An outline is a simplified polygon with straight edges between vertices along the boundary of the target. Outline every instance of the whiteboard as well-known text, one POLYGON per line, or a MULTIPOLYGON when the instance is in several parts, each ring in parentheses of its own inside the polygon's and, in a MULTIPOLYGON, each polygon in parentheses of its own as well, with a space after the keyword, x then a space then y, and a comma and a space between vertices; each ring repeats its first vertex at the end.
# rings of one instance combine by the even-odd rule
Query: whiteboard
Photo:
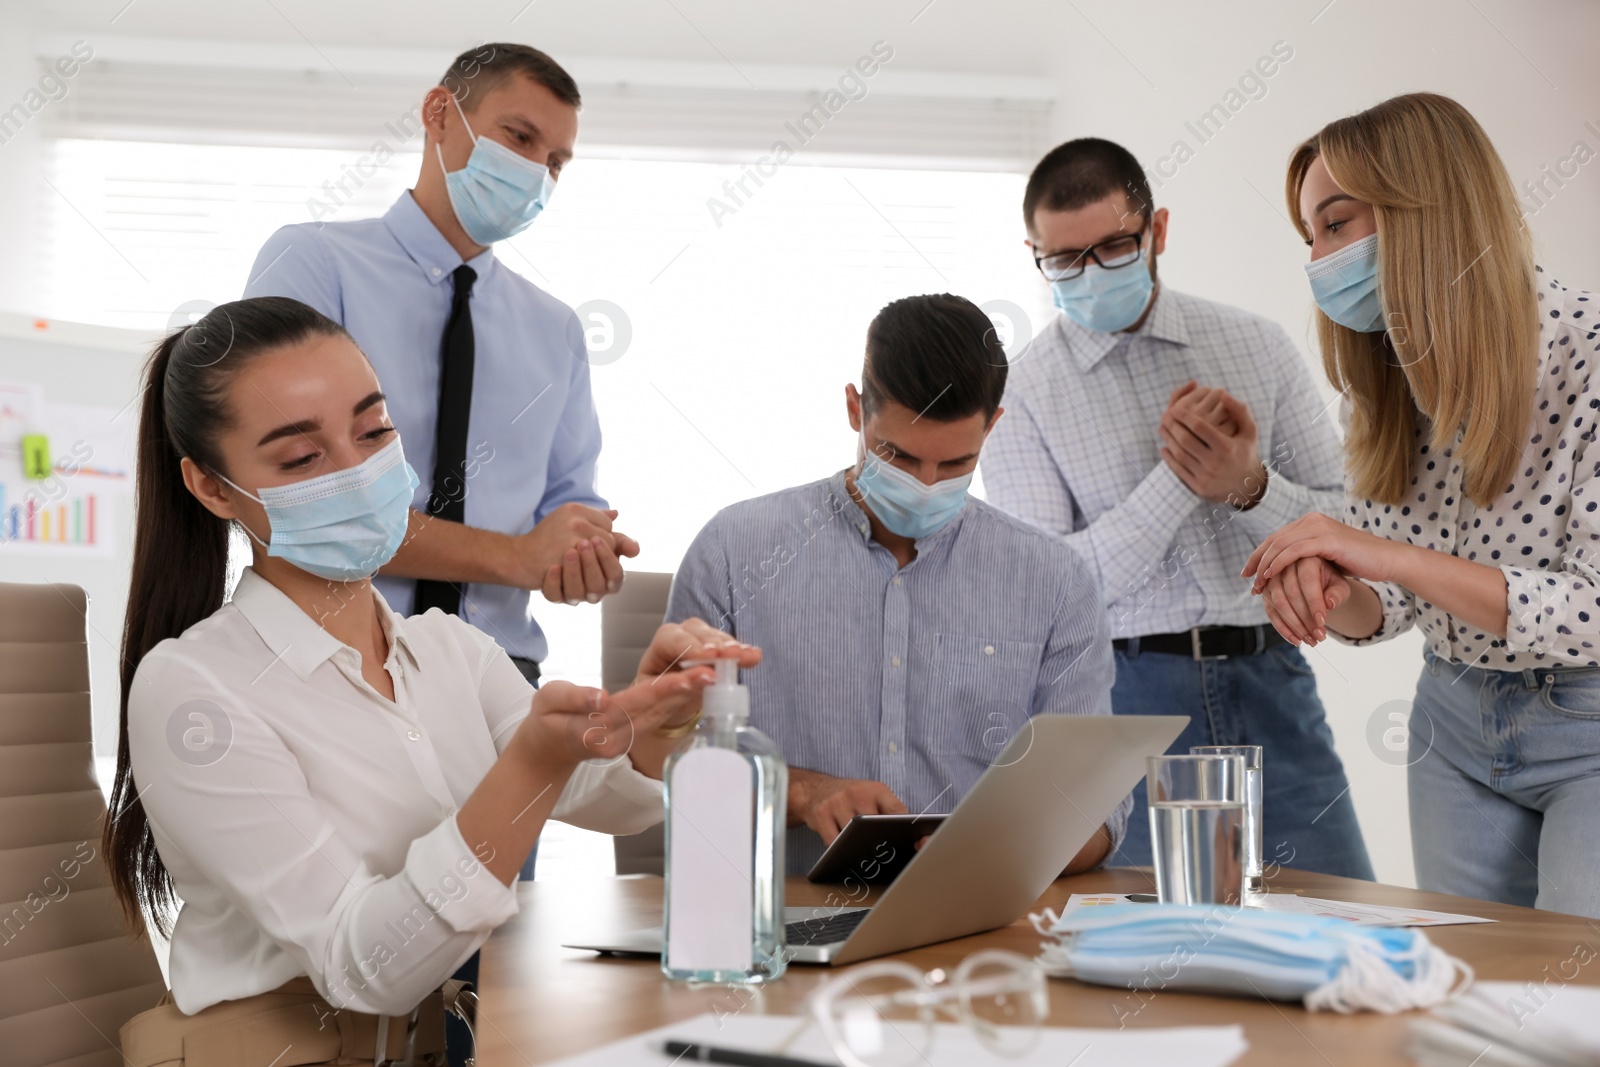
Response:
MULTIPOLYGON (((0 381, 37 386, 46 404, 79 415, 74 421, 56 421, 50 444, 52 452, 67 452, 73 441, 98 432, 133 432, 137 425, 139 380, 145 358, 158 337, 141 332, 63 322, 0 312, 0 381), (124 412, 114 426, 102 426, 102 411, 124 412)), ((119 698, 118 663, 132 556, 133 498, 129 485, 122 494, 108 493, 93 531, 94 546, 30 547, 0 537, 0 582, 61 582, 81 586, 90 597, 87 619, 96 755, 107 756, 115 754, 119 698)), ((87 508, 64 512, 71 536, 80 540, 90 533, 87 508)), ((4 516, 13 502, 0 501, 0 516, 4 516)))

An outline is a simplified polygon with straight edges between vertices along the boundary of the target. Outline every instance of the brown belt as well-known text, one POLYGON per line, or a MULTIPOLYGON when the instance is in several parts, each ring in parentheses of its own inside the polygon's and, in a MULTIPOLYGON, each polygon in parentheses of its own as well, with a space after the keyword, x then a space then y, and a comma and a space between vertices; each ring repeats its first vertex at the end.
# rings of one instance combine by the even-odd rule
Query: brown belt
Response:
POLYGON ((156 1006, 135 1016, 120 1029, 122 1054, 128 1067, 234 1067, 239 1064, 270 1063, 277 1067, 331 1064, 445 1064, 444 1014, 447 998, 452 1001, 464 984, 453 981, 426 997, 409 1018, 382 1016, 332 1008, 317 992, 310 978, 302 975, 267 993, 212 1005, 191 1016, 181 1013, 168 992, 156 1006), (386 1031, 380 1046, 379 1030, 386 1031))

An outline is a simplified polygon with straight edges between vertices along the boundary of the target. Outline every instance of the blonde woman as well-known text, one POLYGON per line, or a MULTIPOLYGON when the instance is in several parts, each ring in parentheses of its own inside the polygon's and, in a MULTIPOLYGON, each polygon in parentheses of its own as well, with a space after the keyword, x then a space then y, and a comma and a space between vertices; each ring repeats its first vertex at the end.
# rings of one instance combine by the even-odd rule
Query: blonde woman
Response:
POLYGON ((1413 851, 1420 887, 1600 918, 1600 448, 1593 447, 1600 392, 1592 377, 1600 351, 1595 322, 1600 299, 1560 284, 1536 266, 1505 167, 1477 122, 1455 100, 1410 93, 1330 124, 1292 153, 1286 189, 1292 216, 1311 250, 1310 275, 1325 371, 1346 400, 1348 499, 1343 523, 1308 514, 1259 545, 1245 567, 1276 628, 1297 645, 1333 638, 1356 645, 1388 639, 1416 624, 1428 641, 1412 714, 1409 786, 1413 851))

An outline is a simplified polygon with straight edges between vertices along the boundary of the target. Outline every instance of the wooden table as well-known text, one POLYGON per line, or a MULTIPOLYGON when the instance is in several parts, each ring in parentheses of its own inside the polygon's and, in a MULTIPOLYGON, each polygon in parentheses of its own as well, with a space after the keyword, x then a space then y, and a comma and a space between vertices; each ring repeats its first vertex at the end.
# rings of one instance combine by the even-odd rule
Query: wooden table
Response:
MULTIPOLYGON (((654 959, 608 957, 561 948, 559 943, 601 930, 642 928, 660 922, 663 885, 658 877, 634 876, 567 883, 536 882, 519 886, 521 913, 497 931, 482 949, 477 1063, 482 1067, 519 1067, 569 1056, 636 1033, 712 1011, 799 1014, 806 993, 837 970, 793 963, 782 979, 767 988, 697 987, 666 981, 654 959)), ((1140 1003, 1130 991, 1053 978, 1050 984, 1052 1026, 1116 1027, 1121 1016, 1133 1027, 1242 1024, 1251 1049, 1238 1063, 1339 1067, 1408 1063, 1406 1016, 1309 1014, 1299 1005, 1167 991, 1140 1003)), ((1456 912, 1496 919, 1498 923, 1428 929, 1427 934, 1439 947, 1471 963, 1480 979, 1561 983, 1563 972, 1581 984, 1600 984, 1600 953, 1600 921, 1280 868, 1270 890, 1354 901, 1456 912)), ((1024 918, 1009 927, 908 952, 897 956, 925 969, 954 967, 964 955, 983 947, 1004 947, 1033 957, 1041 939, 1024 918)), ((1037 904, 1058 909, 1073 892, 1153 892, 1148 870, 1109 868, 1056 881, 1037 904)), ((790 878, 786 893, 789 906, 819 905, 841 890, 790 878)))

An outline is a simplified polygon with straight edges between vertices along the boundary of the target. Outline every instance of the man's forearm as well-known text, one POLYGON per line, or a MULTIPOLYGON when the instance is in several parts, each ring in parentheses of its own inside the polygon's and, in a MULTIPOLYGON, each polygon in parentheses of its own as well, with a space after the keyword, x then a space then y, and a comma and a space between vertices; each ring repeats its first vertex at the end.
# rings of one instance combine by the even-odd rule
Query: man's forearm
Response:
POLYGON ((1062 871, 1063 876, 1079 873, 1092 869, 1104 861, 1109 854, 1111 846, 1110 830, 1103 824, 1062 871))
POLYGON ((413 509, 409 513, 407 534, 397 554, 379 571, 385 576, 508 585, 506 561, 511 554, 511 538, 505 534, 425 515, 413 509))
POLYGON ((786 806, 786 825, 795 826, 803 824, 805 820, 805 814, 809 806, 810 787, 817 783, 833 779, 833 777, 816 771, 790 766, 788 770, 788 786, 786 806))

